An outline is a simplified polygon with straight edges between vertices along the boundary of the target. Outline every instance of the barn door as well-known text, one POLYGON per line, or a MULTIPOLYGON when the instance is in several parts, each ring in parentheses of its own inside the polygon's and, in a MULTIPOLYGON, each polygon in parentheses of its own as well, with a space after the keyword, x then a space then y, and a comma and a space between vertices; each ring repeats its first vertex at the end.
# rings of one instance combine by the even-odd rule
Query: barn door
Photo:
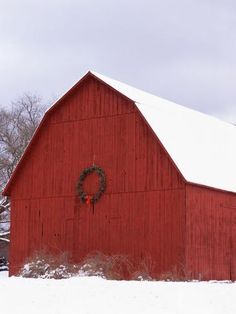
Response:
POLYGON ((101 252, 109 252, 110 237, 109 228, 110 228, 109 215, 108 213, 110 208, 103 199, 104 202, 99 203, 101 204, 89 205, 83 204, 79 207, 75 216, 73 227, 74 228, 73 237, 73 258, 75 261, 79 261, 83 260, 86 256, 92 253, 101 252))

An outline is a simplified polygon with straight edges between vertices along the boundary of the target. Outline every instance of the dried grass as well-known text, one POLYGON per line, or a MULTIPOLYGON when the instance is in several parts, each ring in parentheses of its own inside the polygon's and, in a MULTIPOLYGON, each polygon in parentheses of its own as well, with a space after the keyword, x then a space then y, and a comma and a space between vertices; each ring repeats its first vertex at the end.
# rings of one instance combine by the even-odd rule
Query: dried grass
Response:
POLYGON ((179 270, 179 267, 175 266, 169 271, 166 272, 155 278, 150 274, 154 274, 155 266, 155 262, 149 257, 143 258, 140 263, 132 261, 128 256, 122 255, 106 255, 100 252, 94 252, 88 255, 84 260, 77 264, 72 264, 66 253, 58 255, 51 255, 43 251, 35 253, 25 264, 20 271, 19 275, 28 278, 49 278, 60 279, 69 278, 75 276, 98 276, 110 280, 154 280, 177 281, 182 281, 186 280, 185 274, 179 270))

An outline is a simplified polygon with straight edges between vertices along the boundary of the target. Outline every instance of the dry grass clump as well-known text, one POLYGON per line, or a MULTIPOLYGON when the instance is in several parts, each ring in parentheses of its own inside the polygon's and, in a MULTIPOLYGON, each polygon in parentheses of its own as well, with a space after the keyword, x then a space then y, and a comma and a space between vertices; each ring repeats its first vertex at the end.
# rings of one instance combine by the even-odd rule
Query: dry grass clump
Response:
POLYGON ((46 278, 63 279, 78 276, 98 276, 110 280, 154 280, 177 281, 185 281, 186 277, 183 271, 176 266, 155 278, 149 274, 154 274, 155 264, 151 258, 145 258, 139 263, 133 261, 125 255, 106 255, 100 252, 94 252, 90 254, 82 261, 76 264, 71 263, 67 254, 51 255, 44 251, 36 252, 25 264, 20 271, 19 275, 26 278, 46 278))
POLYGON ((77 273, 78 271, 77 265, 74 265, 68 262, 68 258, 66 254, 63 254, 55 256, 49 254, 44 251, 36 252, 31 258, 29 258, 20 271, 18 275, 27 278, 45 278, 43 279, 49 278, 60 279, 67 278, 71 277, 77 273))
POLYGON ((138 267, 126 256, 122 255, 106 255, 100 252, 95 252, 89 255, 81 262, 77 264, 72 264, 69 260, 67 255, 63 254, 55 256, 49 254, 44 251, 36 252, 25 264, 20 271, 19 275, 26 278, 49 278, 60 279, 69 278, 75 276, 99 276, 106 279, 113 280, 152 280, 152 279, 149 273, 149 267, 146 262, 142 262, 138 267))
POLYGON ((168 271, 163 273, 159 276, 158 280, 166 281, 170 281, 174 282, 179 281, 186 281, 187 276, 185 272, 184 267, 181 265, 180 264, 177 268, 177 265, 175 265, 168 271))
POLYGON ((133 271, 134 266, 132 262, 126 256, 122 255, 106 255, 100 252, 95 252, 88 255, 83 261, 80 265, 80 270, 84 275, 88 276, 92 276, 97 275, 107 279, 120 280, 125 279, 129 279, 130 275, 133 271))

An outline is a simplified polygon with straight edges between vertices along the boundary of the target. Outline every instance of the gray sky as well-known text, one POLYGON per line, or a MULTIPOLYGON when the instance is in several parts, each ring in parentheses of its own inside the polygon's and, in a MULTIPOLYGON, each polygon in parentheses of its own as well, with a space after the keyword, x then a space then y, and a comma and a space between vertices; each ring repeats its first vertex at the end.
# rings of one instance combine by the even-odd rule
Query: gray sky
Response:
POLYGON ((87 70, 91 69, 180 104, 208 113, 236 123, 236 0, 92 0, 0 0, 0 104, 5 106, 27 91, 34 92, 43 97, 45 101, 55 99, 71 87, 87 70))

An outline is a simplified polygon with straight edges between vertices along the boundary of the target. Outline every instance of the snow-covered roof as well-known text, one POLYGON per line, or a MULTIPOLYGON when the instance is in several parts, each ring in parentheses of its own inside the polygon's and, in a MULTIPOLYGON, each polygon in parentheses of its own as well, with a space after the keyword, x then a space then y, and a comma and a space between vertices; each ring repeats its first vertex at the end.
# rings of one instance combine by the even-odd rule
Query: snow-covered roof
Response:
POLYGON ((104 76, 95 72, 90 72, 95 76, 136 103, 137 107, 145 118, 186 180, 190 182, 228 191, 236 192, 236 127, 233 125, 220 120, 216 118, 185 107, 163 99, 104 76))

